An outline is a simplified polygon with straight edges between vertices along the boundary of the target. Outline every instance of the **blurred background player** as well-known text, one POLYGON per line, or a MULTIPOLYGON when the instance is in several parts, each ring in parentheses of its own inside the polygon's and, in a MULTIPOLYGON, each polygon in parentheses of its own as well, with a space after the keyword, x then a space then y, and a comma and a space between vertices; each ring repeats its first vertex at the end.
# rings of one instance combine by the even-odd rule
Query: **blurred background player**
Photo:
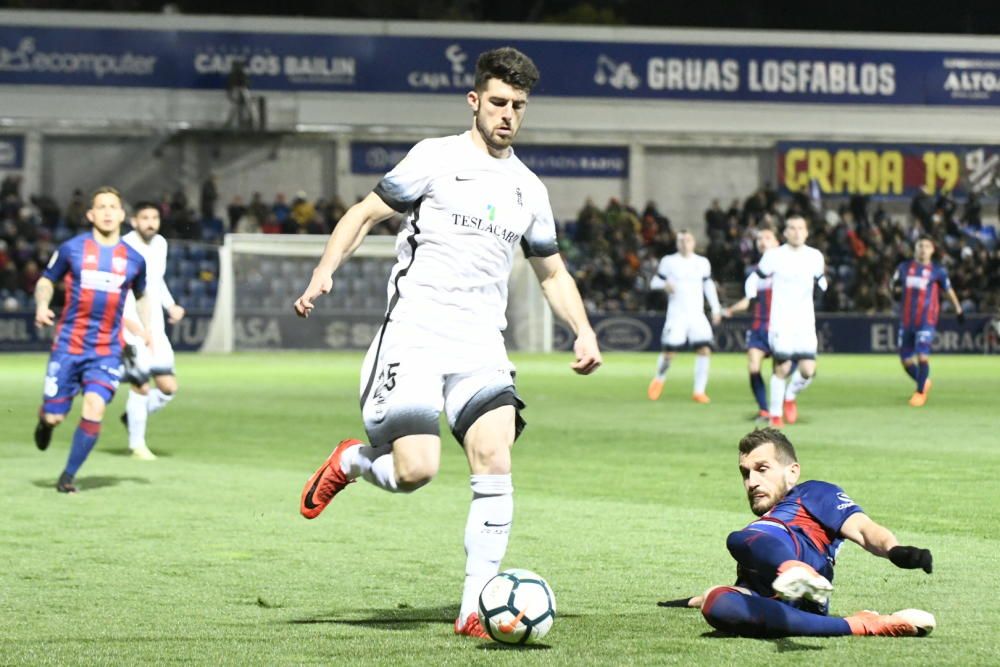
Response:
POLYGON ((94 192, 86 218, 93 226, 92 231, 81 234, 63 243, 53 255, 35 290, 36 311, 35 322, 40 327, 54 324, 54 313, 49 307, 56 283, 66 277, 66 300, 57 327, 45 379, 43 403, 34 435, 36 446, 43 451, 49 447, 53 429, 64 420, 77 393, 84 393, 81 420, 74 434, 67 464, 57 483, 57 490, 64 493, 77 493, 74 478, 96 443, 107 404, 111 401, 122 376, 121 319, 127 292, 132 291, 137 298, 138 317, 148 328, 148 304, 144 294, 146 286, 146 270, 144 257, 120 239, 120 227, 125 217, 121 195, 113 187, 102 187, 94 192))
MULTIPOLYGON (((770 417, 766 389, 761 372, 763 359, 772 355, 768 340, 771 299, 771 278, 761 278, 757 271, 757 265, 752 265, 744 284, 744 298, 724 310, 723 315, 729 319, 734 313, 747 311, 753 301, 753 319, 746 333, 748 368, 751 389, 758 406, 758 421, 766 423, 770 417)), ((776 232, 770 227, 761 227, 757 232, 755 243, 760 256, 779 245, 776 232)))
POLYGON ((769 323, 769 343, 774 361, 770 391, 770 418, 772 426, 781 427, 785 422, 794 424, 798 417, 796 400, 799 393, 811 383, 816 371, 817 340, 813 299, 816 286, 826 291, 825 264, 822 253, 816 249, 805 245, 808 234, 806 219, 798 215, 787 218, 784 232, 785 244, 768 251, 761 257, 757 271, 762 279, 771 279, 771 309, 769 323), (793 362, 798 362, 793 373, 793 362))
POLYGON ((935 250, 933 239, 924 235, 916 243, 914 249, 914 259, 903 262, 898 266, 893 279, 894 284, 902 293, 897 345, 903 368, 916 384, 915 391, 909 401, 910 406, 922 407, 926 402, 931 385, 929 374, 929 359, 940 311, 940 293, 944 293, 952 304, 958 317, 959 323, 964 323, 964 311, 950 282, 946 269, 932 261, 935 250))
POLYGON ((473 119, 470 132, 418 142, 365 199, 351 207, 337 224, 309 284, 294 306, 298 316, 307 317, 314 307, 313 300, 332 289, 332 276, 376 223, 399 213, 408 214, 399 234, 399 257, 390 277, 390 299, 385 318, 362 364, 360 405, 370 445, 345 439, 305 484, 299 512, 314 519, 340 491, 359 477, 389 492, 411 492, 429 483, 440 466, 439 414, 444 411, 455 438, 464 447, 469 467, 472 498, 465 531, 466 567, 460 610, 454 625, 454 634, 486 638, 477 616, 479 594, 488 580, 496 574, 506 551, 513 517, 511 449, 524 424, 519 412, 525 407, 515 390, 513 370, 502 337, 515 246, 520 243, 553 310, 576 333, 574 372, 588 375, 602 364, 599 347, 574 281, 558 252, 555 224, 545 185, 514 155, 511 146, 521 124, 529 94, 539 76, 533 61, 512 47, 483 52, 476 63, 475 89, 466 96, 473 119))
POLYGON ((165 407, 173 398, 178 388, 174 367, 174 351, 165 330, 164 311, 173 325, 185 316, 185 310, 174 301, 165 281, 168 247, 166 239, 158 233, 161 221, 158 207, 152 202, 143 201, 136 204, 131 221, 134 230, 124 236, 122 240, 141 254, 146 261, 147 277, 146 297, 149 303, 149 329, 144 329, 138 320, 134 297, 127 297, 124 313, 125 339, 131 350, 126 362, 126 379, 132 384, 122 419, 128 430, 129 448, 136 459, 155 460, 155 456, 146 443, 147 417, 165 407), (151 376, 156 386, 150 390, 149 383, 151 376))
POLYGON ((694 253, 695 239, 689 231, 681 230, 677 236, 677 253, 662 257, 649 289, 664 289, 668 295, 668 306, 661 338, 662 349, 655 374, 648 387, 647 394, 650 400, 657 400, 661 396, 666 375, 676 350, 691 348, 696 352, 692 400, 706 405, 710 400, 706 393, 710 364, 710 356, 713 346, 713 331, 705 312, 706 299, 712 312, 712 324, 718 324, 721 319, 721 310, 716 287, 711 275, 711 266, 708 259, 694 253))
POLYGON ((768 428, 750 432, 739 442, 739 468, 751 510, 759 519, 727 537, 727 548, 737 562, 737 580, 734 586, 717 586, 687 602, 688 606, 700 607, 707 622, 718 630, 748 637, 823 636, 924 636, 936 627, 933 614, 912 608, 884 616, 866 610, 847 617, 828 616, 835 558, 845 538, 875 555, 888 559, 899 568, 932 571, 931 551, 911 546, 901 546, 891 531, 873 521, 839 486, 821 481, 799 482, 800 468, 793 445, 780 431, 768 428))

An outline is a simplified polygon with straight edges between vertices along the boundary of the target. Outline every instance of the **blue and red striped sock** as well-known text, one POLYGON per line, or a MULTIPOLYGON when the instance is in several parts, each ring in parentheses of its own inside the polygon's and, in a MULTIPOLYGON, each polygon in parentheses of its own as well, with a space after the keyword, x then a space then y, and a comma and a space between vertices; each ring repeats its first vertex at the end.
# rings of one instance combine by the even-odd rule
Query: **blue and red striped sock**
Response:
POLYGON ((750 385, 755 398, 761 411, 767 412, 768 408, 765 383, 760 372, 750 373, 750 385))
POLYGON ((929 361, 920 361, 918 365, 917 378, 916 376, 917 386, 917 391, 920 393, 924 393, 927 379, 929 378, 929 361))
POLYGON ((68 475, 74 476, 82 465, 95 445, 100 434, 101 422, 81 418, 80 422, 73 435, 72 444, 65 470, 68 475))

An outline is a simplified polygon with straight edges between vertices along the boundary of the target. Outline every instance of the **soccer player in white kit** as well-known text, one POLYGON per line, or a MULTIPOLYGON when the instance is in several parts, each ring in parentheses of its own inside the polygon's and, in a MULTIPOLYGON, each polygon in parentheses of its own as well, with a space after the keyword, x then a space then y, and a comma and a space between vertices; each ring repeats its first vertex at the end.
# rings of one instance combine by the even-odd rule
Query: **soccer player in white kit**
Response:
POLYGON ((149 301, 149 330, 144 330, 139 322, 134 297, 128 295, 123 313, 126 343, 131 348, 126 354, 126 377, 132 384, 122 421, 128 429, 129 448, 134 458, 142 460, 155 460, 155 456, 146 443, 146 429, 148 416, 160 410, 172 400, 178 389, 174 368, 174 352, 165 331, 164 312, 173 325, 185 316, 185 309, 176 303, 165 282, 168 248, 166 239, 158 233, 161 223, 159 210, 153 202, 140 202, 135 205, 131 222, 134 229, 123 237, 123 241, 133 247, 145 258, 147 267, 147 297, 149 301), (150 388, 150 378, 155 386, 150 388))
POLYGON ((711 402, 706 393, 709 374, 710 356, 714 339, 712 327, 704 312, 706 299, 712 312, 712 325, 721 321, 721 309, 716 287, 711 275, 711 267, 707 258, 694 253, 695 239, 689 231, 681 230, 677 236, 677 253, 663 257, 650 284, 650 289, 664 289, 668 295, 668 307, 661 338, 662 349, 655 374, 648 387, 647 394, 650 400, 657 400, 661 396, 666 375, 676 350, 692 348, 696 353, 692 401, 705 404, 711 402))
POLYGON ((783 427, 785 423, 794 424, 798 419, 796 396, 811 383, 816 371, 817 340, 813 299, 816 286, 825 291, 827 287, 824 257, 820 251, 805 244, 808 234, 808 225, 802 216, 792 216, 786 220, 784 235, 786 243, 764 253, 758 265, 757 271, 761 278, 771 278, 772 296, 769 326, 769 340, 774 362, 773 372, 770 383, 770 417, 772 426, 783 427), (792 362, 798 362, 793 373, 792 362))
POLYGON ((365 358, 360 377, 360 405, 370 445, 353 439, 343 440, 303 487, 300 510, 306 518, 316 518, 336 494, 359 477, 390 492, 412 492, 429 482, 439 469, 440 455, 439 415, 443 409, 455 438, 464 446, 471 474, 472 499, 465 530, 466 570, 461 604, 454 633, 486 638, 476 612, 479 594, 487 580, 497 573, 507 546, 513 514, 510 448, 524 425, 519 412, 525 406, 515 391, 513 367, 506 355, 503 339, 508 282, 516 244, 521 244, 556 315, 567 322, 576 334, 574 372, 588 375, 601 364, 601 355, 578 291, 557 250, 555 225, 545 186, 513 153, 511 145, 523 118, 529 93, 539 77, 532 60, 513 48, 501 48, 479 55, 474 88, 467 97, 473 116, 471 132, 420 141, 365 199, 350 208, 337 224, 307 288, 295 304, 296 313, 307 318, 317 297, 332 290, 332 276, 375 224, 399 212, 408 214, 397 240, 398 261, 389 275, 387 315, 365 358))

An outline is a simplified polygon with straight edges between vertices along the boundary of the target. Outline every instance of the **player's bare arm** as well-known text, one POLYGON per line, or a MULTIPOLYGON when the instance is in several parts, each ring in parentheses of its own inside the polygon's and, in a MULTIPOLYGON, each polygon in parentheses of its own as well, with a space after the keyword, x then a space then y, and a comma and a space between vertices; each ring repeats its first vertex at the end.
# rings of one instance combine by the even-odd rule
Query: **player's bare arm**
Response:
POLYGON ((154 347, 153 338, 151 334, 150 301, 144 292, 141 296, 137 296, 136 301, 136 309, 142 329, 140 333, 147 347, 152 351, 154 347))
POLYGON ((879 557, 887 558, 898 567, 906 569, 921 569, 930 574, 932 570, 932 556, 929 550, 911 546, 901 546, 892 532, 874 521, 864 513, 856 513, 849 517, 842 526, 840 532, 843 537, 856 543, 867 551, 879 557))
POLYGON ((732 317, 734 313, 743 312, 747 311, 749 309, 750 301, 749 297, 745 297, 728 307, 722 310, 722 316, 726 318, 732 317))
POLYGON ((38 279, 35 287, 34 296, 36 304, 35 323, 38 328, 54 325, 54 313, 49 306, 54 293, 54 285, 50 279, 42 277, 38 279))
POLYGON ((297 316, 308 317, 314 306, 313 299, 332 290, 332 275, 356 250, 374 225, 393 216, 397 212, 372 191, 367 197, 350 208, 340 220, 328 240, 322 256, 317 266, 314 270, 309 284, 294 305, 297 316))
POLYGON ((960 323, 964 323, 964 310, 953 288, 949 288, 946 293, 948 298, 952 305, 958 317, 960 323))
POLYGON ((533 257, 529 260, 542 288, 543 294, 551 307, 555 315, 569 325, 576 336, 574 347, 576 361, 570 366, 574 371, 583 375, 591 374, 603 363, 596 336, 591 326, 575 281, 566 269, 565 264, 559 254, 554 254, 547 257, 533 257))
POLYGON ((168 322, 172 324, 176 324, 184 318, 186 314, 186 310, 177 303, 165 308, 168 318, 168 322))

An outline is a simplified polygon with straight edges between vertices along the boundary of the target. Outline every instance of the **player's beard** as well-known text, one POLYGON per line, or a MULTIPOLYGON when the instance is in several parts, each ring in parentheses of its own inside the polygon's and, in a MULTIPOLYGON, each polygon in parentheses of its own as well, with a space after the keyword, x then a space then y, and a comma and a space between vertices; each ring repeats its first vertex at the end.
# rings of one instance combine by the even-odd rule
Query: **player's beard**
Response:
POLYGON ((762 504, 757 504, 752 495, 747 497, 752 511, 757 516, 762 516, 772 509, 788 492, 789 489, 784 480, 781 480, 780 485, 775 488, 773 495, 769 495, 761 500, 762 504))
POLYGON ((494 130, 503 126, 501 123, 491 130, 484 122, 481 115, 477 112, 475 116, 476 128, 483 140, 490 149, 495 152, 504 152, 512 145, 514 137, 516 134, 513 127, 509 127, 511 134, 505 137, 494 134, 494 130))

